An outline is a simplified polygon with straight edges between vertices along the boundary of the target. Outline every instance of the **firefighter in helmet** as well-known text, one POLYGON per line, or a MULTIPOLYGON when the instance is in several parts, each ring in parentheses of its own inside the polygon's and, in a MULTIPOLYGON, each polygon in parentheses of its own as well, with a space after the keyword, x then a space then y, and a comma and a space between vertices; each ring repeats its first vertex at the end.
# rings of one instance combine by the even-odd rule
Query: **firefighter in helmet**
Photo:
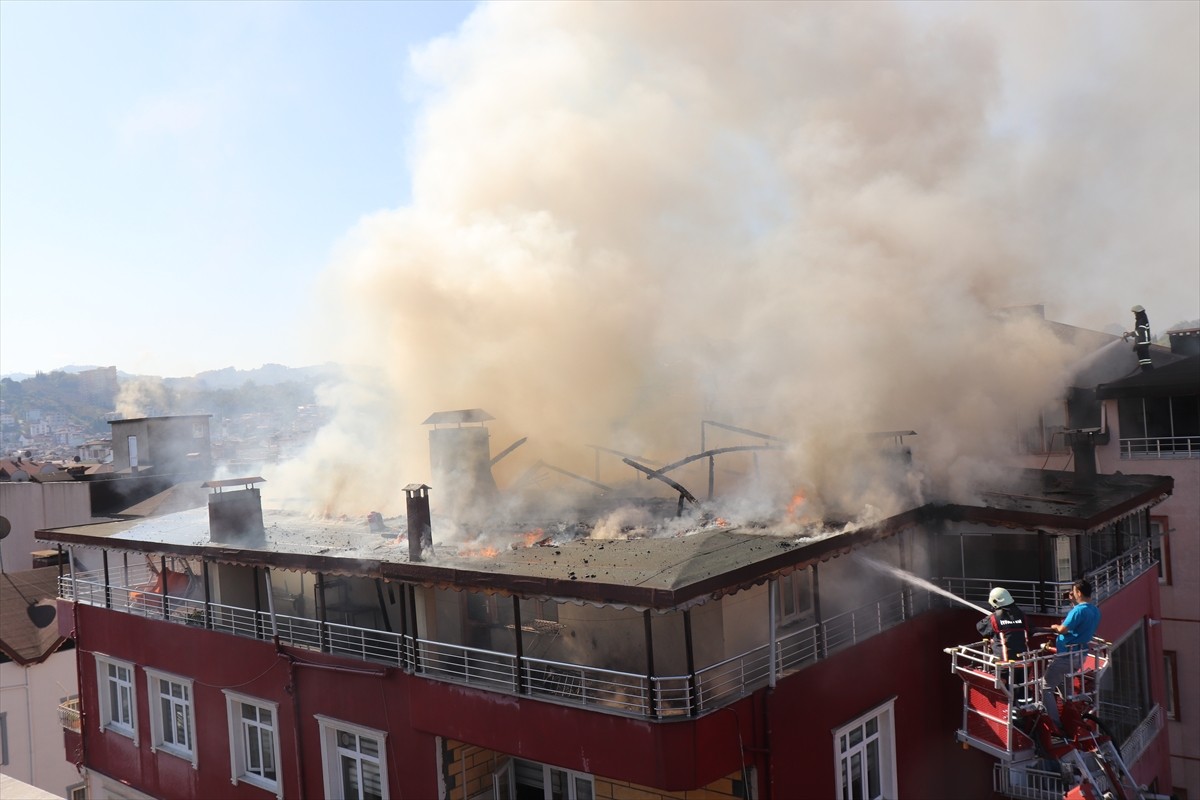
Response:
POLYGON ((1029 632, 1027 623, 1020 608, 1014 601, 1008 590, 1002 587, 996 587, 991 590, 987 603, 993 608, 993 612, 977 623, 977 629, 983 638, 992 640, 993 653, 1003 661, 1015 660, 1028 650, 1029 632))
POLYGON ((1150 353, 1151 337, 1148 316, 1143 306, 1134 304, 1131 309, 1135 319, 1135 325, 1134 330, 1124 334, 1124 338, 1134 340, 1134 348, 1138 358, 1139 367, 1143 370, 1153 369, 1150 353))

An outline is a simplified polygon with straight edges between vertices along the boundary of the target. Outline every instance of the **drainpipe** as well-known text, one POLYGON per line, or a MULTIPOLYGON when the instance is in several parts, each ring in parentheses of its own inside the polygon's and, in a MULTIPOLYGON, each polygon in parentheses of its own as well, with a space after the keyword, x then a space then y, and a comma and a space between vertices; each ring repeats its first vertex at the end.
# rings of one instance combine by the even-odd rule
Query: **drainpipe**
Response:
POLYGON ((303 726, 300 715, 300 704, 298 684, 298 677, 293 659, 280 651, 278 641, 276 641, 277 654, 287 659, 289 683, 285 690, 291 695, 294 719, 293 729, 294 733, 294 753, 298 794, 297 795, 298 800, 305 800, 304 781, 302 767, 303 762, 302 755, 301 734, 303 726))

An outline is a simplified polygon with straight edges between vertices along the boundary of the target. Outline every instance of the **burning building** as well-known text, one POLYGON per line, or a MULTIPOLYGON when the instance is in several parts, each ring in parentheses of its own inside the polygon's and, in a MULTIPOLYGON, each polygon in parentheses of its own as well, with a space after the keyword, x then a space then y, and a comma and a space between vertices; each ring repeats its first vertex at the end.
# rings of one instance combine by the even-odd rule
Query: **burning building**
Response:
MULTIPOLYGON (((209 509, 39 532, 39 538, 69 550, 95 569, 64 568, 60 579, 59 624, 77 643, 82 723, 63 734, 89 780, 89 796, 432 798, 462 800, 514 798, 805 798, 1014 796, 1007 763, 957 747, 954 732, 963 720, 963 696, 942 649, 975 638, 976 604, 999 584, 1044 625, 1062 618, 1064 589, 1078 574, 1091 577, 1104 616, 1099 635, 1112 642, 1115 679, 1100 705, 1138 782, 1170 786, 1160 675, 1147 667, 1161 660, 1158 587, 1150 514, 1174 489, 1170 477, 1005 470, 969 503, 922 503, 848 523, 811 515, 797 496, 767 514, 723 517, 719 482, 697 492, 672 477, 688 464, 712 470, 722 457, 778 457, 778 441, 759 433, 758 445, 711 447, 663 466, 619 453, 643 493, 541 464, 536 467, 581 487, 569 515, 558 501, 514 503, 491 477, 486 434, 470 433, 465 444, 475 510, 492 508, 491 519, 430 512, 438 485, 410 484, 405 517, 320 518, 263 507, 251 480, 213 482, 209 509)), ((433 465, 449 466, 439 437, 431 437, 433 465)), ((881 464, 909 463, 900 449, 881 464)), ((513 485, 539 484, 529 472, 513 485)))

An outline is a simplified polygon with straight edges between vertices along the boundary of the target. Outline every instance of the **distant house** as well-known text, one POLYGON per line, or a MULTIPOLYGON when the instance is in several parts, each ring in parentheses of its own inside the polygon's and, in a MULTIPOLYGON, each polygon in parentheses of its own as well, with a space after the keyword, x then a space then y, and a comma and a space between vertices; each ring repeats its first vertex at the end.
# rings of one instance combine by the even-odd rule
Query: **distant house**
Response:
POLYGON ((137 474, 148 470, 158 475, 172 475, 207 476, 212 470, 212 456, 210 426, 211 414, 137 418, 111 421, 113 463, 115 471, 137 474))

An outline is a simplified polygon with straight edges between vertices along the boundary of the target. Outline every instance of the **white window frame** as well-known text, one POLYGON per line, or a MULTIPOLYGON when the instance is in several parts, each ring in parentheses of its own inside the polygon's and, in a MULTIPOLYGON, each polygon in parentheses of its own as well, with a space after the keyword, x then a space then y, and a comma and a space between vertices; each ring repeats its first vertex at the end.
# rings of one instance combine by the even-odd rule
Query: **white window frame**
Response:
POLYGON ((354 757, 357 761, 377 762, 380 775, 380 789, 382 800, 389 800, 389 778, 387 762, 387 733, 322 715, 313 715, 319 724, 322 762, 322 769, 325 795, 328 800, 357 800, 357 798, 343 798, 341 787, 338 758, 342 750, 338 745, 337 734, 342 731, 360 737, 378 740, 378 755, 376 759, 356 751, 354 757))
POLYGON ((195 702, 192 680, 179 676, 146 668, 147 688, 151 734, 151 752, 162 751, 187 760, 197 769, 195 702), (173 741, 167 741, 162 719, 162 702, 164 698, 163 687, 172 685, 180 687, 184 693, 182 697, 171 694, 164 695, 173 707, 181 707, 185 713, 185 731, 187 738, 186 745, 173 741))
POLYGON ((136 674, 135 664, 98 653, 94 653, 97 673, 98 697, 100 709, 99 729, 101 733, 112 732, 131 738, 135 746, 138 742, 136 674), (120 687, 124 687, 128 691, 130 719, 126 721, 118 718, 114 712, 109 691, 111 682, 120 687), (116 669, 127 670, 128 678, 112 677, 109 673, 110 666, 116 669))
POLYGON ((867 800, 894 800, 898 795, 894 702, 896 698, 892 697, 888 701, 833 731, 833 745, 836 787, 838 800, 851 800, 853 792, 849 796, 843 791, 846 770, 851 758, 858 754, 863 760, 862 776, 865 781, 867 773, 866 762, 871 744, 877 744, 876 752, 879 759, 879 793, 867 800), (851 744, 850 738, 855 731, 861 731, 862 738, 859 742, 851 744), (876 723, 874 733, 867 733, 866 726, 871 720, 876 723), (848 740, 843 745, 843 736, 848 740))
POLYGON ((229 690, 223 690, 226 697, 228 720, 231 773, 231 783, 235 785, 244 782, 272 792, 279 798, 283 797, 281 774, 280 731, 279 725, 278 704, 229 690), (249 764, 248 749, 250 729, 268 730, 271 738, 271 753, 277 777, 273 780, 254 773, 249 764), (260 712, 265 711, 270 712, 272 722, 268 725, 261 722, 261 716, 254 722, 246 721, 242 715, 242 706, 252 706, 260 712))
POLYGON ((777 606, 777 625, 785 626, 813 616, 813 607, 812 577, 808 567, 783 576, 778 579, 777 606))
POLYGON ((553 772, 562 773, 567 791, 565 800, 580 800, 577 790, 577 781, 581 781, 590 786, 590 800, 595 800, 596 796, 593 775, 543 764, 543 797, 547 800, 551 800, 553 788, 551 777, 553 772))

